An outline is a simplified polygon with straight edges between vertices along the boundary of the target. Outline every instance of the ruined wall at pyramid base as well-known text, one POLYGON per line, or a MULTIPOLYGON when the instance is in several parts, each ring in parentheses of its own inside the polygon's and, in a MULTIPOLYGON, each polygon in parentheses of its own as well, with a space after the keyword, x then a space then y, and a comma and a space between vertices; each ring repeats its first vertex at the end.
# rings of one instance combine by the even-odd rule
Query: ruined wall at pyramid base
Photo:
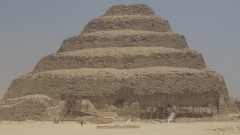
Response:
POLYGON ((44 95, 26 95, 28 96, 24 96, 15 98, 5 99, 0 102, 0 120, 12 120, 16 121, 33 120, 39 121, 48 120, 52 120, 52 116, 57 115, 55 114, 51 114, 51 111, 49 110, 56 110, 58 101, 57 100, 53 100, 48 97, 44 95))

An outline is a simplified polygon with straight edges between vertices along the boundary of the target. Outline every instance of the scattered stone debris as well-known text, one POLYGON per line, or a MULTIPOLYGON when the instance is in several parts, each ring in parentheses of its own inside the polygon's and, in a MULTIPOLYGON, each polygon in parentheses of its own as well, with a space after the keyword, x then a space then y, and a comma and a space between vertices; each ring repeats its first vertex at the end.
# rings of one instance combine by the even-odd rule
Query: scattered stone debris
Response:
POLYGON ((97 126, 97 129, 121 129, 134 128, 140 128, 140 126, 134 125, 124 125, 122 126, 116 125, 112 126, 97 126))
POLYGON ((224 128, 209 129, 205 129, 208 131, 229 131, 240 130, 240 127, 226 127, 224 128))

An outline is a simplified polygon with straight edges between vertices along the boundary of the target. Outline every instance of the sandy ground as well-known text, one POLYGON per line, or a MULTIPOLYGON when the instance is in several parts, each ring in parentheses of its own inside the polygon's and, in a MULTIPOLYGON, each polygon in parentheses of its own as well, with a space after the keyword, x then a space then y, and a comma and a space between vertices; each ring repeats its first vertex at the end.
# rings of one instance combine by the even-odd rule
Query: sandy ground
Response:
POLYGON ((118 123, 106 124, 104 125, 112 126, 117 125, 121 126, 128 125, 135 125, 140 126, 140 128, 128 129, 97 129, 96 126, 104 126, 101 124, 84 124, 82 128, 80 123, 72 122, 66 122, 63 124, 54 124, 51 122, 0 122, 0 135, 85 135, 83 134, 90 135, 240 135, 240 122, 212 122, 206 123, 208 122, 188 123, 148 123, 139 122, 123 123, 118 123))

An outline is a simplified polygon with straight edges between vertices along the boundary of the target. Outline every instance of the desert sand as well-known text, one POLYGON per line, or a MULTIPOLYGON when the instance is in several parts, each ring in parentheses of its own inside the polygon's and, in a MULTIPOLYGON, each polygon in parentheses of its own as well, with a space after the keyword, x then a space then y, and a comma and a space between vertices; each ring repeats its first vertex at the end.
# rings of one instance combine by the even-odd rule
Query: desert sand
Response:
POLYGON ((240 122, 207 122, 185 123, 161 123, 151 122, 153 123, 135 122, 128 123, 122 122, 115 122, 111 124, 84 124, 82 128, 81 124, 76 122, 67 122, 56 124, 52 122, 35 122, 31 121, 27 122, 9 122, 2 121, 0 124, 0 135, 85 135, 142 135, 240 135, 240 122), (112 129, 97 129, 97 126, 104 126, 102 125, 110 126, 114 126, 116 125, 121 126, 132 125, 139 126, 139 128, 112 129))

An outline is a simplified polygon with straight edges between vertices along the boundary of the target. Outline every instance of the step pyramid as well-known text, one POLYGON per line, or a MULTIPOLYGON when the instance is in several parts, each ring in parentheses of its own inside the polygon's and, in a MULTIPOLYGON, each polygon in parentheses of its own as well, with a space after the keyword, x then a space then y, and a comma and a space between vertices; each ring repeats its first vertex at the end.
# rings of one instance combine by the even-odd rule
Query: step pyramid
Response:
POLYGON ((210 104, 223 110, 225 105, 229 99, 228 92, 223 77, 215 72, 207 68, 201 53, 195 51, 188 48, 187 42, 184 36, 173 32, 167 20, 155 15, 154 11, 146 5, 139 4, 133 5, 117 5, 108 9, 105 14, 96 19, 90 20, 81 33, 81 34, 64 40, 60 48, 56 53, 48 55, 40 60, 33 71, 13 81, 3 99, 15 98, 23 96, 39 94, 46 95, 55 100, 61 100, 61 93, 74 92, 89 100, 97 109, 102 108, 107 104, 114 105, 122 101, 129 103, 138 101, 141 106, 154 105, 159 104, 167 106, 208 106, 210 104))

